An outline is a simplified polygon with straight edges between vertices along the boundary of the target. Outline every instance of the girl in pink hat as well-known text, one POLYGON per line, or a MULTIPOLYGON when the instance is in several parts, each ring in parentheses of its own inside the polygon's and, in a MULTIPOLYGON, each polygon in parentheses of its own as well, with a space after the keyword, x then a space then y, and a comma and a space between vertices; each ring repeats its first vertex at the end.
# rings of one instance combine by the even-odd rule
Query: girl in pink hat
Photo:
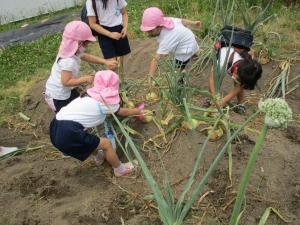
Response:
POLYGON ((112 69, 116 68, 118 62, 114 61, 110 61, 85 53, 85 48, 87 47, 88 43, 96 41, 95 37, 92 34, 91 30, 88 25, 80 21, 72 21, 66 25, 62 38, 58 54, 54 64, 53 64, 50 76, 47 81, 46 85, 45 98, 51 109, 57 113, 63 107, 79 96, 79 94, 74 88, 79 85, 93 82, 93 75, 78 76, 79 73, 81 60, 96 64, 103 64, 112 69))
POLYGON ((175 64, 178 69, 183 70, 192 57, 195 55, 199 48, 194 35, 192 31, 185 26, 190 25, 197 27, 201 27, 202 25, 201 21, 193 21, 185 19, 175 18, 169 17, 165 17, 163 13, 159 8, 155 7, 151 7, 144 11, 140 28, 142 32, 147 32, 150 37, 158 37, 158 41, 159 45, 158 49, 155 55, 150 64, 149 74, 151 78, 154 74, 156 70, 158 62, 162 55, 167 55, 171 53, 175 54, 175 64))
POLYGON ((90 27, 97 33, 99 45, 102 51, 104 58, 108 60, 114 60, 119 57, 121 65, 123 65, 123 60, 124 56, 130 53, 131 51, 127 35, 128 19, 128 15, 126 10, 127 2, 124 0, 87 0, 86 3, 87 15, 90 27))
POLYGON ((109 140, 109 139, 103 137, 99 138, 94 135, 89 133, 86 128, 96 127, 103 123, 107 114, 111 114, 114 113, 121 116, 143 116, 143 110, 139 108, 130 109, 128 108, 120 108, 119 85, 119 79, 117 74, 110 70, 96 72, 93 87, 87 90, 87 96, 77 98, 60 110, 50 124, 50 138, 53 145, 66 155, 71 156, 79 160, 83 161, 88 158, 91 154, 95 153, 95 159, 99 162, 104 157, 113 168, 115 176, 121 176, 131 172, 134 168, 131 163, 121 163, 109 140))

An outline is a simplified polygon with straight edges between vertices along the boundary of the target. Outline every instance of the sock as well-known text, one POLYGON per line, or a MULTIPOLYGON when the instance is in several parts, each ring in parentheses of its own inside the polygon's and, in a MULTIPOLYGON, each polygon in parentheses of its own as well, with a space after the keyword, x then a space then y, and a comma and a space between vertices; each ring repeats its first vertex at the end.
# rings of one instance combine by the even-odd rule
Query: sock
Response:
POLYGON ((125 165, 121 162, 119 166, 120 167, 114 168, 113 168, 115 173, 122 173, 124 171, 125 167, 125 165))

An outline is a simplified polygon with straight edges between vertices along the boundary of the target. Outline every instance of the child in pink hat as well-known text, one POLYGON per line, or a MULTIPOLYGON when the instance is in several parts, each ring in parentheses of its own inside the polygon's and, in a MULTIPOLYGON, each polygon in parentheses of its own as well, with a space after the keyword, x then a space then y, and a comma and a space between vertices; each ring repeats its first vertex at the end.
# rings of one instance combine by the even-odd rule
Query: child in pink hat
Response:
POLYGON ((118 62, 114 61, 110 61, 85 53, 85 49, 90 42, 95 42, 96 40, 91 31, 88 25, 80 21, 72 21, 66 25, 63 34, 57 57, 54 64, 53 64, 50 76, 47 81, 46 85, 45 98, 50 108, 57 113, 63 107, 79 96, 79 94, 75 88, 77 86, 88 83, 92 83, 94 77, 90 75, 80 76, 79 75, 80 66, 81 60, 96 64, 103 64, 112 69, 116 68, 118 62))
POLYGON ((113 149, 110 140, 103 137, 99 138, 93 134, 89 133, 86 128, 96 127, 103 123, 107 114, 111 114, 114 113, 120 116, 135 116, 139 117, 143 114, 143 110, 138 108, 128 109, 130 108, 120 108, 119 85, 119 79, 117 74, 110 70, 104 70, 96 73, 93 87, 87 90, 87 96, 77 98, 60 110, 50 124, 50 138, 53 145, 66 155, 71 156, 79 160, 83 161, 88 158, 91 154, 95 154, 95 159, 99 160, 100 148, 104 153, 104 157, 113 168, 115 176, 121 176, 131 172, 135 167, 130 163, 122 163, 113 149))
POLYGON ((159 59, 164 55, 173 54, 175 55, 175 64, 178 69, 183 70, 192 57, 195 55, 199 48, 194 35, 192 31, 185 26, 189 25, 197 27, 201 27, 202 25, 201 21, 193 21, 186 19, 175 18, 169 17, 165 17, 163 13, 159 8, 155 7, 151 7, 146 9, 143 14, 141 25, 140 27, 141 31, 148 33, 150 37, 158 37, 158 41, 159 45, 158 49, 155 55, 150 64, 149 74, 151 78, 155 73, 159 59))

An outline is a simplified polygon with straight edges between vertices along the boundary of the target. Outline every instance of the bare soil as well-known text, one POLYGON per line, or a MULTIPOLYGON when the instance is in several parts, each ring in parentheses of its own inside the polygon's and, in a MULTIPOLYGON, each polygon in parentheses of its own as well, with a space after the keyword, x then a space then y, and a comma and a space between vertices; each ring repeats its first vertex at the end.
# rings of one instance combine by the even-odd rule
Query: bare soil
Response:
MULTIPOLYGON (((154 202, 143 198, 151 192, 140 170, 129 177, 123 178, 115 178, 108 163, 98 168, 91 159, 83 163, 71 158, 64 158, 52 147, 48 135, 48 126, 54 115, 47 107, 42 97, 45 81, 44 77, 33 86, 23 100, 23 112, 31 118, 31 122, 37 124, 35 128, 19 125, 17 129, 10 125, 0 128, 0 144, 6 146, 45 146, 41 149, 14 157, 0 162, 0 224, 11 225, 111 225, 122 224, 122 219, 126 225, 156 225, 160 224, 154 202)), ((264 211, 268 207, 275 207, 293 225, 299 224, 300 218, 300 153, 300 130, 299 123, 293 123, 285 130, 271 130, 268 134, 263 147, 256 162, 247 191, 245 209, 240 224, 251 225, 256 225, 264 211)), ((187 219, 185 224, 201 224, 205 225, 228 224, 240 178, 255 142, 257 133, 247 132, 233 144, 233 183, 231 187, 228 175, 228 160, 227 155, 222 159, 217 169, 209 180, 202 194, 209 192, 202 202, 196 202, 187 219)), ((161 149, 162 159, 170 180, 177 196, 181 193, 183 186, 191 171, 200 146, 204 142, 205 136, 199 129, 194 133, 180 128, 175 135, 168 151, 161 149)), ((126 79, 137 80, 144 79, 147 73, 151 55, 155 52, 156 44, 153 40, 136 40, 131 42, 132 52, 125 62, 126 79)), ((271 73, 277 68, 278 62, 272 62, 263 66, 264 74, 259 83, 260 90, 246 94, 249 100, 248 109, 246 115, 230 114, 237 123, 244 121, 256 108, 256 104, 259 97, 266 89, 275 73, 271 73)), ((150 149, 141 152, 155 177, 160 184, 164 177, 163 169, 156 153, 150 149)), ((225 141, 221 139, 216 142, 211 142, 206 150, 199 173, 199 178, 203 175, 217 153, 220 146, 225 141)), ((153 123, 145 124, 134 122, 133 127, 144 135, 147 139, 159 133, 158 129, 153 123)), ((287 100, 292 108, 295 116, 300 114, 300 89, 288 96, 287 100)), ((207 89, 208 69, 202 73, 195 73, 191 79, 193 84, 203 89, 207 89)), ((144 100, 146 91, 143 87, 138 94, 132 97, 136 103, 144 100)), ((272 213, 266 224, 286 224, 272 213)), ((250 127, 259 131, 262 125, 262 118, 257 118, 250 127)), ((300 73, 300 64, 298 63, 291 67, 291 77, 300 73)), ((228 78, 223 85, 226 92, 231 86, 231 82, 228 78)), ((135 137, 138 144, 144 143, 141 138, 135 137)), ((149 103, 148 107, 155 109, 157 105, 149 103)), ((119 149, 119 155, 125 160, 124 156, 119 149)), ((93 51, 98 52, 98 48, 93 51)))

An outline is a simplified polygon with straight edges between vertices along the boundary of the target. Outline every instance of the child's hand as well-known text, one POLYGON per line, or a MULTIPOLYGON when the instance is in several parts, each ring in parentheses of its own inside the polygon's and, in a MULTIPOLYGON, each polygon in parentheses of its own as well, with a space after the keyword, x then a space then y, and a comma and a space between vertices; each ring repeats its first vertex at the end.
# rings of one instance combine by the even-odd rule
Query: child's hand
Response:
POLYGON ((110 38, 117 40, 118 40, 122 37, 121 33, 115 32, 111 32, 110 34, 110 38))
POLYGON ((194 22, 194 26, 197 26, 195 27, 201 28, 202 26, 202 22, 200 21, 196 21, 194 22))
POLYGON ((124 27, 121 32, 121 37, 124 38, 126 37, 127 33, 127 29, 128 28, 124 27))
POLYGON ((115 60, 106 60, 105 64, 108 69, 113 70, 117 68, 118 64, 119 63, 115 60))

